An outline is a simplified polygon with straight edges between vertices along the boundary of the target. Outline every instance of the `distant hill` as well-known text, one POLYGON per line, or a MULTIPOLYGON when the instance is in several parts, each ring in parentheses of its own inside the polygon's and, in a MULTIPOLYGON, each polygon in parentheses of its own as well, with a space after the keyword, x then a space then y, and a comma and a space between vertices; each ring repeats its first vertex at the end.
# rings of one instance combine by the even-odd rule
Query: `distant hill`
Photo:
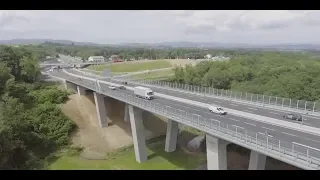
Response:
POLYGON ((286 50, 320 50, 320 44, 283 44, 261 45, 241 43, 230 43, 208 42, 190 42, 186 41, 172 42, 150 43, 134 43, 108 44, 101 44, 89 42, 77 42, 69 40, 64 40, 42 39, 13 39, 11 40, 0 40, 0 44, 11 45, 35 44, 41 44, 47 42, 55 43, 59 44, 72 45, 72 44, 80 46, 96 46, 100 47, 103 46, 122 47, 133 48, 131 47, 142 48, 212 48, 235 49, 255 49, 286 50))
POLYGON ((82 45, 89 46, 101 46, 101 44, 98 44, 90 42, 78 42, 67 40, 62 40, 44 39, 13 39, 11 40, 0 40, 0 44, 11 45, 18 45, 35 44, 41 44, 47 42, 55 43, 59 44, 72 45, 72 42, 75 46, 76 45, 84 46, 82 45))

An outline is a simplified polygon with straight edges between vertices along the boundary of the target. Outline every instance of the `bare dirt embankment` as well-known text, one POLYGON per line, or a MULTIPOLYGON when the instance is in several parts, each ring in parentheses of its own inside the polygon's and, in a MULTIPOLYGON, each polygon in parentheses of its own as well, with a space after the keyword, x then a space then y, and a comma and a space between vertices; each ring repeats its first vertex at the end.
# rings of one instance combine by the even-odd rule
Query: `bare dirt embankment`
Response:
MULTIPOLYGON (((132 145, 132 140, 130 123, 124 122, 124 108, 125 104, 111 98, 105 97, 105 103, 108 116, 106 116, 109 126, 101 129, 98 125, 97 115, 93 98, 93 94, 89 92, 86 96, 79 96, 76 94, 69 96, 69 101, 61 106, 62 111, 78 126, 78 130, 72 134, 72 141, 74 145, 83 147, 84 149, 82 156, 89 159, 103 159, 105 153, 116 150, 116 149, 127 146, 132 145)), ((146 133, 146 139, 150 139, 166 133, 166 119, 164 118, 155 116, 147 112, 143 112, 143 116, 146 133)))

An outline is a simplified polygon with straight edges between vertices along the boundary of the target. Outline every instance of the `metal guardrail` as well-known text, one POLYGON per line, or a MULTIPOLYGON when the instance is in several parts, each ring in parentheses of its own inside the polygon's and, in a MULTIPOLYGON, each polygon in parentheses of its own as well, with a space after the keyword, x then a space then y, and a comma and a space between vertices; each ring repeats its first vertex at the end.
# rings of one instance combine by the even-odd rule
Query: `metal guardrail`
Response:
MULTIPOLYGON (((68 76, 60 77, 76 84, 92 90, 130 104, 148 111, 154 113, 161 115, 176 121, 187 125, 229 141, 267 155, 305 169, 320 169, 320 150, 315 148, 309 147, 302 144, 285 142, 270 136, 267 134, 261 134, 249 131, 242 127, 233 125, 229 125, 218 120, 205 118, 200 115, 189 113, 185 110, 177 109, 148 100, 145 100, 123 92, 119 90, 110 90, 107 84, 103 84, 95 81, 68 76)), ((60 76, 57 73, 56 76, 60 76)))
POLYGON ((206 87, 175 83, 166 82, 159 80, 137 79, 130 79, 130 77, 123 78, 119 78, 116 79, 122 79, 128 81, 136 82, 142 84, 150 85, 156 87, 164 88, 189 93, 200 95, 225 98, 239 100, 244 102, 248 102, 263 105, 267 105, 275 107, 287 108, 287 109, 295 111, 300 111, 301 113, 312 114, 316 115, 319 114, 320 115, 320 102, 313 102, 302 100, 297 100, 288 98, 284 98, 272 96, 262 95, 250 93, 246 93, 229 90, 216 89, 211 87, 206 87))

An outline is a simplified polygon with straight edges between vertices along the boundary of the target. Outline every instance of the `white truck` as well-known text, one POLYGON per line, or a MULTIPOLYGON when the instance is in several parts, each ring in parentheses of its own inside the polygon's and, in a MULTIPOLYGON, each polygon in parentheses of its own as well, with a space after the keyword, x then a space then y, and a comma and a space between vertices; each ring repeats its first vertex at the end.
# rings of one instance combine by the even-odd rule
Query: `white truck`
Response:
POLYGON ((154 94, 152 90, 149 88, 138 86, 136 87, 134 87, 134 94, 138 97, 150 100, 154 98, 154 94))

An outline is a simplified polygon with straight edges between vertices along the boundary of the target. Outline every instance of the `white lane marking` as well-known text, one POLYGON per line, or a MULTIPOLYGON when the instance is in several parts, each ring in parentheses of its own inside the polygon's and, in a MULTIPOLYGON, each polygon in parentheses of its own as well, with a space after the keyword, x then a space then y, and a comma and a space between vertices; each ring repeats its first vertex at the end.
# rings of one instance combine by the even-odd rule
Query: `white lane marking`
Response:
POLYGON ((233 106, 237 106, 239 105, 233 104, 229 104, 233 106))
MULTIPOLYGON (((214 115, 218 116, 218 114, 213 113, 209 112, 209 109, 208 111, 196 109, 197 108, 192 108, 179 104, 172 103, 167 101, 164 101, 160 99, 157 99, 158 101, 170 104, 177 106, 180 106, 185 108, 190 109, 203 113, 210 115, 214 115)), ((224 116, 220 116, 218 117, 222 117, 224 116)), ((148 101, 150 100, 145 100, 148 101)), ((168 107, 170 107, 169 105, 168 107)), ((186 112, 185 110, 184 112, 186 112)))
POLYGON ((254 112, 252 111, 247 110, 243 110, 243 111, 254 114, 254 112))
POLYGON ((257 125, 250 123, 246 122, 242 122, 249 125, 255 126, 257 125))
POLYGON ((215 101, 212 102, 221 103, 220 101, 213 100, 215 101))
POLYGON ((296 137, 297 136, 289 133, 283 132, 281 133, 285 134, 296 137))
POLYGON ((265 127, 261 127, 268 130, 274 131, 276 130, 269 128, 265 127))
POLYGON ((237 121, 238 123, 239 120, 231 118, 227 118, 234 121, 237 121))
POLYGON ((320 143, 320 141, 318 141, 308 138, 301 138, 303 139, 311 141, 318 143, 320 143))
POLYGON ((272 114, 281 115, 278 113, 272 112, 268 112, 272 114))
POLYGON ((248 109, 254 110, 258 110, 256 108, 252 108, 248 107, 248 109))

